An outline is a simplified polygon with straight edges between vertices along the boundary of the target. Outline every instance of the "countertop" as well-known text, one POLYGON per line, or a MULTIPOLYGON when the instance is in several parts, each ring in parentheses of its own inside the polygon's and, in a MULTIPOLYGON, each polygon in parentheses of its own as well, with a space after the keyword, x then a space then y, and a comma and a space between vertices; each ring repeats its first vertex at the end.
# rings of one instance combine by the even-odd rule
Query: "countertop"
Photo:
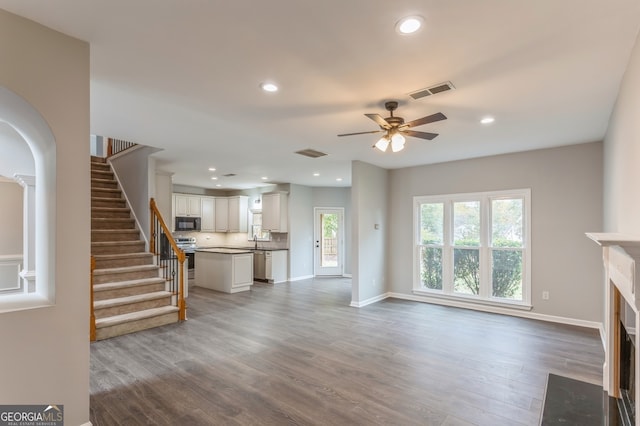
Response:
POLYGON ((240 254, 253 253, 253 250, 247 249, 222 248, 200 248, 202 249, 197 249, 194 251, 199 252, 215 253, 222 254, 229 254, 231 255, 236 254, 240 254))
POLYGON ((196 251, 215 250, 240 250, 243 252, 266 251, 285 251, 289 249, 285 248, 263 248, 259 247, 256 249, 252 247, 225 246, 210 246, 206 247, 198 247, 195 249, 196 251))

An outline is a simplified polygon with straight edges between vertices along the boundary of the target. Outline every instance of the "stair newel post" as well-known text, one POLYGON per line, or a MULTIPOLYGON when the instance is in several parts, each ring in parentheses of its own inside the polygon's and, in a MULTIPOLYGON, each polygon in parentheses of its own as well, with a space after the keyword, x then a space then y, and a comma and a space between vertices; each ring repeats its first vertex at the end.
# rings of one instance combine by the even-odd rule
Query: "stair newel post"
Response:
POLYGON ((155 207, 156 209, 155 201, 152 197, 150 200, 150 214, 151 218, 150 223, 150 241, 149 243, 150 247, 150 251, 154 254, 156 254, 156 242, 155 238, 156 234, 156 224, 155 207))
POLYGON ((179 267, 179 292, 178 296, 179 310, 179 319, 182 321, 186 320, 186 308, 184 294, 184 265, 186 257, 184 251, 180 250, 178 255, 179 267))
POLYGON ((93 290, 94 282, 94 272, 96 265, 95 257, 91 254, 90 261, 90 341, 96 341, 96 321, 94 309, 94 288, 93 290))

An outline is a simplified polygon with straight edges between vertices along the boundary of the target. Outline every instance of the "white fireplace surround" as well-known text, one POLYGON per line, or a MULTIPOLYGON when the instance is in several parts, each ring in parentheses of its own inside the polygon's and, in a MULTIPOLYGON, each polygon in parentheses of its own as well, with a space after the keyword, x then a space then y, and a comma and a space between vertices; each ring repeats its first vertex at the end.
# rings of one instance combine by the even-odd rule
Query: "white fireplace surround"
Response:
MULTIPOLYGON (((625 301, 632 308, 635 319, 634 330, 640 330, 640 288, 638 288, 640 281, 640 236, 635 236, 617 233, 587 233, 586 235, 597 243, 602 246, 605 271, 605 310, 604 327, 605 361, 603 367, 603 386, 610 396, 619 397, 619 343, 620 313, 622 302, 625 301)), ((640 351, 636 350, 635 357, 635 406, 639 408, 640 390, 640 351)), ((640 416, 636 416, 635 425, 640 426, 640 416)))

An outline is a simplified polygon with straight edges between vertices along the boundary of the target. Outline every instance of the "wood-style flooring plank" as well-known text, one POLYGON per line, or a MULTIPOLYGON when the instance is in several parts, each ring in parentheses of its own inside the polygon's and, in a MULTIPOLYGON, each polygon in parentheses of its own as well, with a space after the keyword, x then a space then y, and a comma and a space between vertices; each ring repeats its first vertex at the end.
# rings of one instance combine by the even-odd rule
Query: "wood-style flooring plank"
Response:
POLYGON ((600 338, 595 330, 428 304, 390 299, 360 309, 349 307, 352 283, 347 279, 314 279, 291 283, 254 285, 251 291, 232 295, 199 288, 190 291, 188 321, 93 343, 91 347, 91 421, 95 426, 132 425, 375 425, 496 426, 539 425, 548 372, 601 385, 603 354, 600 338))

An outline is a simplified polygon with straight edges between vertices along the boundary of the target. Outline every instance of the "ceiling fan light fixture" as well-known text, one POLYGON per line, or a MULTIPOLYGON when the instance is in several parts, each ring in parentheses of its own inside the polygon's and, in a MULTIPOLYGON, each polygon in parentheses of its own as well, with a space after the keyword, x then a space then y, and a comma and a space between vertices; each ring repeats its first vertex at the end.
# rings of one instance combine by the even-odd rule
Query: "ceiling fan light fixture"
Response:
POLYGON ((405 35, 412 34, 418 31, 422 26, 424 22, 424 18, 420 16, 410 16, 403 18, 396 23, 396 31, 400 34, 405 35))
POLYGON ((389 140, 387 136, 384 136, 378 140, 374 146, 376 148, 385 153, 389 145, 389 140))
POLYGON ((404 149, 405 141, 405 140, 404 136, 399 133, 395 133, 392 137, 391 140, 391 144, 392 152, 398 152, 404 149))

